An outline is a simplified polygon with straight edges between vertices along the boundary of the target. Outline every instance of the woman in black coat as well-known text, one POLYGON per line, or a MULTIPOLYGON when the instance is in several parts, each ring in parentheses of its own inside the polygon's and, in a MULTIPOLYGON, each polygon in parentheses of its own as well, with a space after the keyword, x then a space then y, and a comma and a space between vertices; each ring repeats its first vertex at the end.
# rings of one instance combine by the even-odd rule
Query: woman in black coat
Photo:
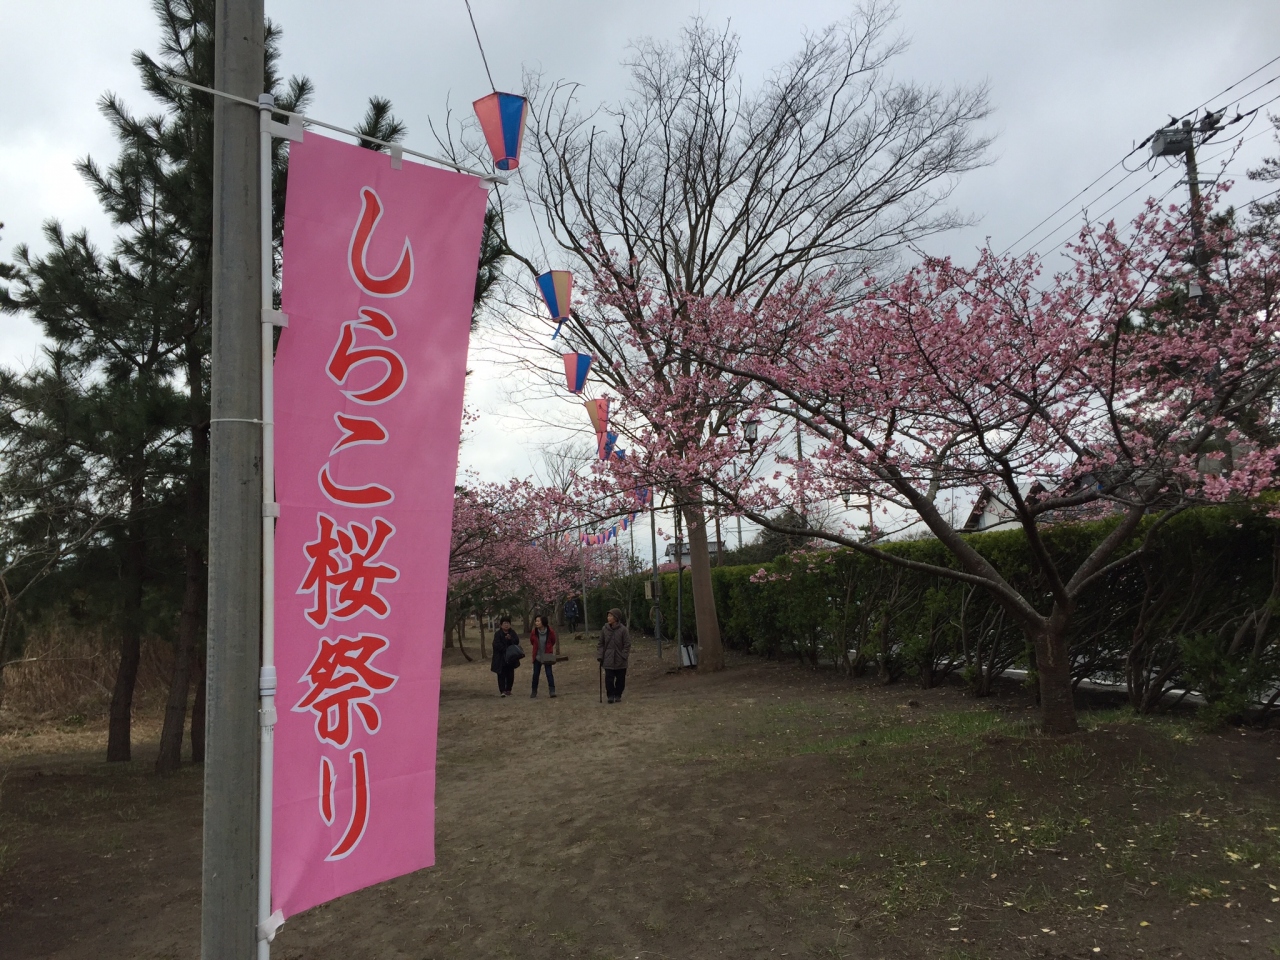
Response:
POLYGON ((510 695, 513 687, 515 670, 519 664, 520 657, 514 653, 508 655, 509 649, 520 650, 519 635, 512 629, 510 617, 503 617, 500 623, 500 629, 493 635, 493 654, 491 662, 491 669, 497 676, 500 696, 505 697, 510 695))

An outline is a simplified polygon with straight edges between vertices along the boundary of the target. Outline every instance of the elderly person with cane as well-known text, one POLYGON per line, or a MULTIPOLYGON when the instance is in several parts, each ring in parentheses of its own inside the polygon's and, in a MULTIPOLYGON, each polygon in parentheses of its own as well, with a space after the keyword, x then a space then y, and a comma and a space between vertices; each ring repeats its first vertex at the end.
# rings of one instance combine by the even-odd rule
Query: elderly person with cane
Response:
POLYGON ((608 612, 606 625, 602 628, 600 643, 597 648, 597 659, 601 666, 604 676, 604 685, 608 703, 613 704, 621 701, 624 689, 630 649, 630 641, 627 628, 622 621, 622 611, 615 607, 608 612))

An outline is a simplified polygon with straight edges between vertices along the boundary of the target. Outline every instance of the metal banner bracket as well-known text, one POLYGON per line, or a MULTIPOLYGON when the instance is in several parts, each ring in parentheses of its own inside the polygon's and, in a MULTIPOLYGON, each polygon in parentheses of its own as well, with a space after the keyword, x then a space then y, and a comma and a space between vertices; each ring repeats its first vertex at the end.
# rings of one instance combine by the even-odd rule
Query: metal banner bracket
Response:
POLYGON ((264 109, 260 116, 260 132, 269 134, 274 137, 294 141, 302 141, 305 129, 306 121, 302 115, 290 114, 288 123, 281 123, 272 119, 270 113, 264 109))

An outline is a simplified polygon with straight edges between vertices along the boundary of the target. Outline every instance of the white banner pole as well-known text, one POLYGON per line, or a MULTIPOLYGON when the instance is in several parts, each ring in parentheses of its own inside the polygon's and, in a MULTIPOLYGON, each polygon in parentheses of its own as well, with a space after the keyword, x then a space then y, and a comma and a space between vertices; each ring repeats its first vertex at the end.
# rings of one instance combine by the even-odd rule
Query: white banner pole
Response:
POLYGON ((277 681, 274 658, 274 530, 279 508, 274 498, 274 430, 273 363, 274 327, 286 325, 286 317, 274 309, 273 289, 272 172, 273 149, 272 111, 275 97, 263 93, 258 100, 260 115, 260 198, 261 291, 262 486, 262 643, 259 687, 260 701, 260 760, 258 906, 258 960, 270 960, 270 943, 284 918, 271 912, 271 879, 274 729, 277 718, 275 704, 277 681))

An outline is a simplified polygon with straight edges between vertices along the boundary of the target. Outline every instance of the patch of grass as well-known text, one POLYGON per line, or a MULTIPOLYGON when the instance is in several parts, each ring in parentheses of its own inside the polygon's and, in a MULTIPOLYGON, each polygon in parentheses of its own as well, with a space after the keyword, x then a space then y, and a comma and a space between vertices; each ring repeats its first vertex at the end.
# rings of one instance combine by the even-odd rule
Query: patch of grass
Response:
POLYGON ((570 947, 575 946, 580 942, 580 936, 575 930, 559 930, 548 933, 549 938, 564 946, 570 947))
POLYGON ((1138 727, 1146 731, 1157 733, 1175 743, 1190 744, 1200 740, 1200 733, 1195 726, 1193 718, 1170 714, 1137 714, 1126 707, 1080 711, 1079 720, 1082 731, 1093 732, 1114 727, 1138 727))
MULTIPOLYGON (((842 733, 832 736, 836 713, 787 705, 768 708, 768 722, 740 730, 741 758, 749 762, 783 754, 834 756, 846 761, 838 797, 857 794, 860 806, 851 839, 873 837, 870 849, 835 859, 750 857, 754 871, 795 909, 797 899, 855 910, 866 924, 894 935, 925 919, 950 915, 957 924, 979 917, 1024 917, 1043 931, 1073 925, 1147 919, 1153 897, 1166 911, 1192 902, 1257 906, 1275 896, 1266 885, 1280 877, 1280 829, 1273 829, 1280 806, 1252 798, 1244 804, 1229 800, 1230 783, 1208 779, 1180 758, 1200 741, 1183 720, 1134 716, 1125 710, 1083 714, 1085 733, 1070 739, 1045 738, 1027 721, 989 709, 921 710, 892 708, 856 715, 840 714, 842 733)), ((967 947, 945 957, 987 956, 967 947)))
POLYGON ((974 740, 996 731, 1008 736, 1024 736, 1027 732, 1027 725, 1020 721, 1011 722, 996 712, 984 710, 961 710, 932 713, 919 717, 894 718, 860 731, 821 742, 810 743, 800 749, 801 753, 830 753, 867 747, 896 747, 959 740, 974 740))

